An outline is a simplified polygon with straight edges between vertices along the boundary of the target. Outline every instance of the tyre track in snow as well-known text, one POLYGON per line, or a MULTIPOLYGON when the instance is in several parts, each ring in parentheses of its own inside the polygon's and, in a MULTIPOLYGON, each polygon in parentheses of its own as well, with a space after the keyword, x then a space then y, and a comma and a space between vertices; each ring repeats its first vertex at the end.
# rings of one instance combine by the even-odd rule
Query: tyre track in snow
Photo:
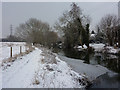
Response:
MULTIPOLYGON (((10 71, 9 71, 10 69, 12 70, 11 68, 13 68, 13 67, 10 67, 9 70, 8 69, 6 73, 9 73, 9 77, 7 76, 6 81, 5 82, 8 82, 13 77, 16 75, 16 73, 18 73, 21 69, 24 68, 25 65, 30 61, 28 60, 27 61, 22 63, 20 62, 20 65, 18 67, 16 67, 16 70, 11 73, 9 73, 10 71)), ((14 63, 13 63, 14 64, 14 63)), ((7 75, 7 74, 6 74, 7 75)), ((3 75, 4 76, 4 75, 3 75)), ((4 78, 4 77, 3 78, 4 78)))
POLYGON ((5 70, 3 70, 2 75, 3 73, 2 77, 3 79, 2 84, 3 82, 2 87, 5 88, 13 88, 11 87, 16 88, 29 87, 29 86, 32 82, 32 80, 34 76, 34 75, 38 68, 38 63, 39 65, 38 61, 40 61, 42 57, 40 55, 42 51, 36 48, 37 49, 27 55, 23 56, 22 59, 19 59, 14 62, 10 67, 5 70))

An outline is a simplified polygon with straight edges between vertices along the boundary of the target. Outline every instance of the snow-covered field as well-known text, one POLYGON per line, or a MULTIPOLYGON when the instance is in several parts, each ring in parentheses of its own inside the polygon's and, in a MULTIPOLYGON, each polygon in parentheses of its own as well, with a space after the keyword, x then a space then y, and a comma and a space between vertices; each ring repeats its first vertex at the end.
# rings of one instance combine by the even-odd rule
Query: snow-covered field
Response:
POLYGON ((13 56, 20 53, 20 45, 22 48, 22 52, 24 52, 29 48, 27 47, 25 42, 0 42, 0 61, 3 60, 8 59, 6 58, 10 58, 10 54, 11 48, 12 46, 12 54, 13 56))
POLYGON ((3 63, 2 70, 2 88, 83 88, 88 85, 89 81, 86 77, 85 75, 76 73, 76 72, 72 70, 73 69, 69 67, 67 63, 58 58, 59 57, 55 54, 54 54, 48 50, 35 48, 35 50, 31 52, 30 53, 23 56, 18 57, 15 61, 11 62, 3 63))
POLYGON ((108 46, 104 49, 107 50, 108 53, 111 54, 117 54, 120 50, 120 49, 115 49, 114 47, 108 46))
POLYGON ((90 44, 91 47, 95 49, 95 52, 100 52, 104 53, 105 52, 111 54, 115 54, 119 53, 120 49, 119 48, 115 48, 111 46, 105 46, 105 44, 101 43, 97 44, 90 44))
POLYGON ((88 45, 95 49, 95 51, 100 52, 102 51, 105 45, 106 44, 101 43, 99 44, 90 44, 88 45))

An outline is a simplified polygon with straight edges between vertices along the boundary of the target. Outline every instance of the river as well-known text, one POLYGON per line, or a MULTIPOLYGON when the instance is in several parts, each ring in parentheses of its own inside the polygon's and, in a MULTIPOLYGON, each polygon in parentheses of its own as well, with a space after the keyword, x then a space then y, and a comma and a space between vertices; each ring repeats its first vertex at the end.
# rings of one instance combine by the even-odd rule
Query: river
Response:
POLYGON ((69 49, 70 50, 65 50, 61 52, 58 53, 60 58, 68 63, 75 71, 79 73, 83 73, 87 75, 92 82, 92 85, 88 88, 120 88, 120 56, 113 55, 109 54, 97 53, 90 53, 78 51, 71 50, 69 49))

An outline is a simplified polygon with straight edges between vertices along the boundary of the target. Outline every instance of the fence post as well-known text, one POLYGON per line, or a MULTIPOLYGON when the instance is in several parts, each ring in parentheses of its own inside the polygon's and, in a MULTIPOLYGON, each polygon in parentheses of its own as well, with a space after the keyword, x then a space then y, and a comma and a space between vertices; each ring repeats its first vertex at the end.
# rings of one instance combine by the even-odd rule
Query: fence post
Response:
POLYGON ((10 47, 10 56, 12 59, 12 47, 10 47))
POLYGON ((20 55, 22 52, 22 47, 20 45, 20 55))

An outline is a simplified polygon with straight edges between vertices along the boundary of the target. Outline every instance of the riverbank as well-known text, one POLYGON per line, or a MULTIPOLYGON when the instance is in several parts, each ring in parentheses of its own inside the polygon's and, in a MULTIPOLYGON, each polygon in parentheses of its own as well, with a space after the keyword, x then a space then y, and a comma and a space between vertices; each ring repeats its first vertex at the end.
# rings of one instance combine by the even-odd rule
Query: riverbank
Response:
POLYGON ((106 73, 110 73, 111 71, 104 67, 99 65, 93 65, 84 63, 82 60, 69 58, 64 56, 59 55, 59 58, 63 60, 68 63, 68 66, 69 64, 71 68, 75 71, 79 73, 82 73, 86 75, 88 79, 92 82, 94 80, 99 76, 106 73))
POLYGON ((2 84, 4 88, 12 87, 13 88, 26 88, 46 88, 44 87, 51 88, 84 88, 90 84, 90 82, 93 82, 98 77, 104 74, 113 72, 102 66, 98 65, 94 65, 83 63, 85 62, 79 59, 75 59, 69 58, 63 55, 63 56, 52 52, 48 49, 43 47, 38 47, 40 48, 35 48, 35 50, 24 56, 21 56, 12 62, 6 63, 5 64, 2 68, 3 80, 2 79, 3 84, 2 84), (30 76, 27 75, 29 74, 30 76), (19 79, 17 78, 20 77, 19 79), (8 67, 5 67, 6 66, 8 67), (19 84, 20 83, 22 84, 19 84))
MULTIPOLYGON (((110 54, 106 53, 98 52, 100 49, 100 51, 103 50, 104 46, 104 44, 94 44, 95 50, 97 51, 90 53, 88 52, 70 49, 62 51, 58 53, 60 58, 68 63, 72 68, 74 70, 79 73, 84 73, 87 77, 88 75, 89 80, 93 83, 92 84, 89 88, 114 88, 116 87, 117 89, 120 84, 119 80, 120 76, 120 59, 119 55, 110 54), (103 77, 106 76, 106 78, 103 77), (111 81, 114 80, 114 82, 111 81)), ((111 50, 113 50, 112 48, 111 50)))

